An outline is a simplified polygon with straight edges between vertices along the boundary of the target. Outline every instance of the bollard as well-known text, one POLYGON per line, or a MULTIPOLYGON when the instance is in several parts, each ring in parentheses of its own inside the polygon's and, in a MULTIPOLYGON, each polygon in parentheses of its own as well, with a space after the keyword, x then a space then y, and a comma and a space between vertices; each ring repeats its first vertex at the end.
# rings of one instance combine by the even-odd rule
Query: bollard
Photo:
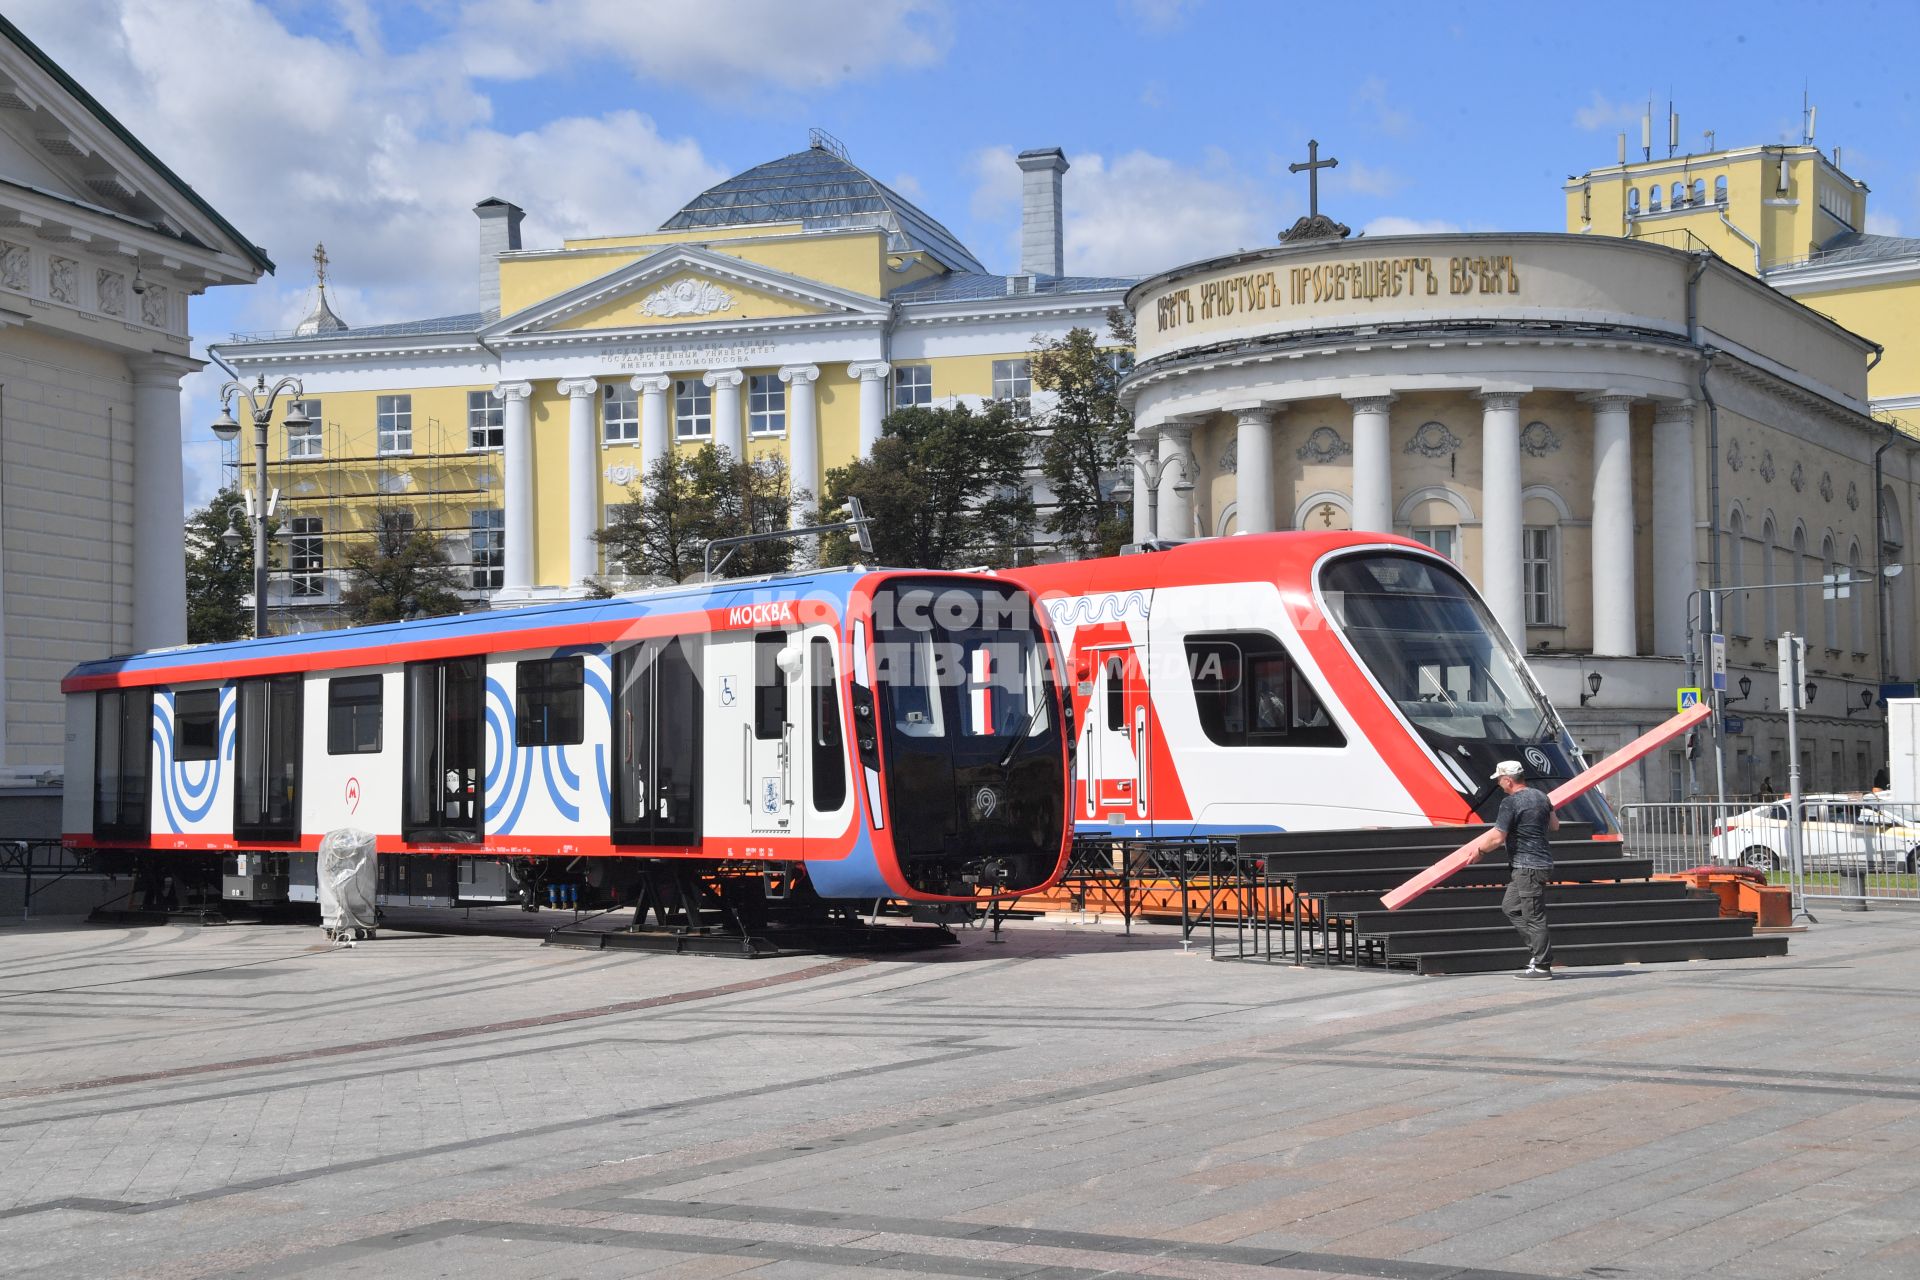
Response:
POLYGON ((1866 896, 1865 873, 1863 867, 1842 867, 1839 872, 1839 884, 1838 905, 1840 910, 1851 912, 1864 912, 1868 910, 1866 896))

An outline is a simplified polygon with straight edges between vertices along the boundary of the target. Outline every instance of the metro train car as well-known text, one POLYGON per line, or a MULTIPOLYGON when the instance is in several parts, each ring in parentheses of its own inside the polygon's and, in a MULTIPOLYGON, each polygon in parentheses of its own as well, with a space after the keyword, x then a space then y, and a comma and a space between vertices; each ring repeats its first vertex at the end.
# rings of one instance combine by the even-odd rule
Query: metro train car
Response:
POLYGON ((383 903, 624 903, 645 887, 685 903, 711 891, 729 902, 832 903, 971 903, 1028 892, 1058 877, 1069 843, 1070 730, 1046 620, 1020 586, 980 574, 845 570, 703 584, 600 599, 145 653, 82 664, 66 678, 68 742, 65 841, 168 885, 215 882, 224 901, 314 901, 316 851, 325 832, 353 826, 375 834, 383 903))
MULTIPOLYGON (((1522 760, 1530 778, 1552 786, 1586 765, 1562 722, 1472 586, 1449 560, 1410 539, 1363 532, 1289 532, 1203 540, 1117 557, 1023 568, 1005 574, 1040 596, 1063 650, 1079 727, 1073 812, 1081 836, 1188 837, 1233 833, 1478 823, 1491 819, 1502 796, 1489 777, 1501 759, 1522 760)), ((1597 793, 1561 810, 1604 834, 1619 828, 1597 793)))

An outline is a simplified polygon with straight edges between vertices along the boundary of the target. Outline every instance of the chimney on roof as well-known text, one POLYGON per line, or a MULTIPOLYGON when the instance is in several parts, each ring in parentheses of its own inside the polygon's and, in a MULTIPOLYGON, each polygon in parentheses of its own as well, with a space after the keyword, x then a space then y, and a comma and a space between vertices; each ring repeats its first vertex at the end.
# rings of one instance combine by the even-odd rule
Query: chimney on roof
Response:
POLYGON ((1022 151, 1016 160, 1023 173, 1022 217, 1020 269, 1022 274, 1056 276, 1063 275, 1062 175, 1070 168, 1063 152, 1057 147, 1022 151))
POLYGON ((474 205, 474 212, 480 221, 478 268, 480 309, 485 314, 497 316, 501 306, 501 296, 498 258, 503 252, 519 250, 521 246, 521 224, 525 214, 518 206, 497 197, 490 197, 474 205))

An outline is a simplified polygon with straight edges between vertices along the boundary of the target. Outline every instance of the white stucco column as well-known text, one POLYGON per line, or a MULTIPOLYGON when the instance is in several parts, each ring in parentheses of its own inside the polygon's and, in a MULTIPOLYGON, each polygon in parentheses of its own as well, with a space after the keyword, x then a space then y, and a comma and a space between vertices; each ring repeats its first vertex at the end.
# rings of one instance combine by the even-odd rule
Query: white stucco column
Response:
MULTIPOLYGON (((180 378, 198 366, 182 358, 157 355, 128 359, 133 395, 133 540, 132 645, 138 651, 186 643, 186 599, 182 510, 184 502, 180 398, 180 378)), ((252 422, 244 423, 245 445, 252 446, 252 422)))
POLYGON ((1132 540, 1135 545, 1143 544, 1156 536, 1153 521, 1155 506, 1150 481, 1152 477, 1156 449, 1157 427, 1141 427, 1130 437, 1132 509, 1132 540))
POLYGON ((1352 415, 1352 502, 1351 523, 1354 530, 1391 533, 1393 529, 1390 429, 1390 407, 1396 398, 1390 394, 1349 398, 1352 415))
POLYGON ((599 383, 590 377, 559 380, 557 390, 569 400, 568 460, 569 570, 572 585, 581 585, 598 572, 598 546, 593 537, 601 522, 601 488, 598 477, 599 450, 595 427, 595 397, 599 383))
MULTIPOLYGON (((1593 397, 1593 462, 1592 571, 1593 653, 1600 656, 1634 656, 1637 648, 1637 596, 1635 580, 1633 492, 1630 419, 1631 395, 1607 394, 1593 397)), ((1690 506, 1685 519, 1691 524, 1690 506)))
POLYGON ((1651 466, 1654 610, 1654 653, 1673 657, 1685 653, 1688 598, 1697 586, 1699 556, 1696 539, 1694 448, 1695 405, 1692 401, 1666 402, 1656 405, 1652 434, 1651 466))
POLYGON ((1525 648, 1522 546, 1523 518, 1521 456, 1519 444, 1519 392, 1481 392, 1483 402, 1482 591, 1492 612, 1517 647, 1525 648))
POLYGON ((629 383, 640 396, 640 468, 643 484, 653 465, 668 452, 668 416, 667 397, 672 385, 672 379, 664 375, 637 375, 629 383))
POLYGON ((534 514, 533 457, 530 406, 532 386, 528 381, 497 384, 493 392, 503 403, 503 591, 525 590, 533 586, 534 562, 534 514))
POLYGON ((1228 410, 1236 415, 1236 532, 1265 533, 1275 530, 1272 435, 1276 411, 1263 405, 1235 405, 1228 410))
POLYGON ((740 369, 709 370, 703 377, 703 382, 712 389, 713 444, 728 450, 737 459, 744 456, 744 431, 740 387, 745 375, 740 369))
POLYGON ((815 390, 820 371, 817 365, 785 365, 778 370, 779 378, 789 386, 787 412, 789 451, 789 480, 792 499, 790 506, 790 528, 805 524, 807 511, 820 503, 823 485, 815 390))
POLYGON ((1175 420, 1161 424, 1158 431, 1158 458, 1160 466, 1156 537, 1188 540, 1194 536, 1192 492, 1194 485, 1191 446, 1192 423, 1175 420))
POLYGON ((886 412, 886 379, 891 370, 887 362, 875 361, 848 364, 848 373, 859 380, 859 457, 869 457, 882 432, 882 425, 886 412))

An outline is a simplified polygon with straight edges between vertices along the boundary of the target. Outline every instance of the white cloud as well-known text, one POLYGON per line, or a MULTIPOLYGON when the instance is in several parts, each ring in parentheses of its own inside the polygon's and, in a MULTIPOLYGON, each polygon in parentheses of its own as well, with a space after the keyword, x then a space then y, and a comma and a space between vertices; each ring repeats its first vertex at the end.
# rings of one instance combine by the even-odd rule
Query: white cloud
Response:
POLYGON ((470 73, 483 78, 521 78, 568 68, 595 57, 617 59, 642 78, 681 85, 718 99, 768 85, 787 90, 818 89, 891 67, 911 68, 939 62, 952 42, 946 4, 936 0, 696 0, 483 0, 460 8, 455 44, 470 73))
MULTIPOLYGON (((1201 164, 1191 165, 1137 150, 1109 159, 1097 153, 1070 155, 1071 168, 1063 180, 1065 270, 1072 275, 1139 275, 1180 263, 1272 243, 1283 226, 1286 209, 1267 187, 1238 170, 1224 154, 1211 150, 1201 164)), ((977 153, 972 164, 977 182, 973 198, 973 216, 985 222, 1011 218, 1015 224, 1004 241, 1007 265, 1017 259, 1020 176, 1012 148, 1000 147, 977 153)))
POLYGON ((1362 195, 1385 197, 1394 195, 1406 185, 1406 179, 1389 168, 1369 166, 1358 162, 1342 161, 1336 169, 1324 173, 1329 187, 1362 195))
POLYGON ((1403 136, 1410 130, 1414 120, 1410 113, 1396 106, 1389 100, 1387 82, 1379 76, 1369 76, 1361 82, 1353 97, 1354 105, 1371 112, 1373 127, 1390 136, 1403 136))
POLYGON ((1614 102, 1595 89, 1588 105, 1575 109, 1573 121, 1577 128, 1588 131, 1629 129, 1638 124, 1646 109, 1643 102, 1614 102))
POLYGON ((1866 233, 1877 235, 1896 236, 1901 235, 1901 221, 1893 215, 1875 212, 1868 212, 1866 220, 1866 233))
POLYGON ((1459 225, 1442 219, 1417 219, 1394 215, 1385 215, 1371 220, 1361 228, 1362 234, 1369 236, 1381 236, 1456 233, 1462 230, 1459 225))

